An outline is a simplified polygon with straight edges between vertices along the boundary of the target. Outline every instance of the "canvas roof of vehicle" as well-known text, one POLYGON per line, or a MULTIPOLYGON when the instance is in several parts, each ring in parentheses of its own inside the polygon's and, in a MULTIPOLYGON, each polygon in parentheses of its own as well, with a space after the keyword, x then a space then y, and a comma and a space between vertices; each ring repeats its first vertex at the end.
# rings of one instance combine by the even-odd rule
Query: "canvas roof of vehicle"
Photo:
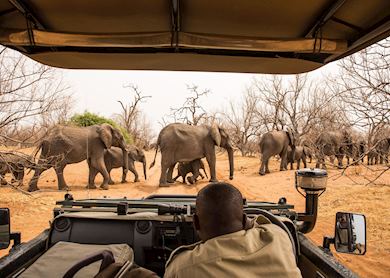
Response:
POLYGON ((272 1, 230 0, 176 0, 124 1, 116 0, 104 1, 96 0, 86 1, 70 0, 66 1, 54 0, 0 0, 0 43, 17 50, 35 60, 51 66, 68 68, 103 69, 160 70, 272 73, 297 73, 310 71, 362 49, 390 35, 390 0, 298 0, 294 1, 276 0, 272 1))

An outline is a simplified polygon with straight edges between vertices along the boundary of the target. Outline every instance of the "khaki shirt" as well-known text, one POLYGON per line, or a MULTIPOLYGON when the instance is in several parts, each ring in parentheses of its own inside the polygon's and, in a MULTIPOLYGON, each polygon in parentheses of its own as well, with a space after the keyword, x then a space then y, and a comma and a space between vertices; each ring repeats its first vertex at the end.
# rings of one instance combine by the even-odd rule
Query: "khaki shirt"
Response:
POLYGON ((244 230, 210 239, 203 243, 199 242, 192 245, 180 247, 173 251, 166 265, 166 271, 164 277, 183 277, 187 278, 196 277, 301 277, 301 273, 296 264, 291 242, 287 234, 279 227, 271 223, 260 215, 254 222, 254 227, 248 230, 244 230))

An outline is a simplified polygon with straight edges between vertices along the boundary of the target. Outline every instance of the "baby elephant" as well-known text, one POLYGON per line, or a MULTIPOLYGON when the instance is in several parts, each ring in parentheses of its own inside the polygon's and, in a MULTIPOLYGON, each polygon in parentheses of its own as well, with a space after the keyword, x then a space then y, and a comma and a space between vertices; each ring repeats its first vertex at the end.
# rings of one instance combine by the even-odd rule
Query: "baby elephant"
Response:
POLYGON ((307 168, 306 156, 306 148, 303 146, 296 146, 295 150, 294 157, 293 156, 292 150, 289 146, 287 153, 287 162, 290 163, 290 170, 292 170, 294 169, 293 164, 295 162, 297 162, 297 169, 300 169, 300 162, 302 159, 304 166, 304 168, 307 168))
MULTIPOLYGON (((116 147, 112 147, 104 151, 104 159, 105 163, 109 176, 109 180, 108 184, 115 184, 111 177, 110 173, 112 169, 122 167, 123 170, 122 175, 122 183, 126 183, 126 176, 125 167, 123 159, 123 152, 121 148, 116 147)), ((126 149, 128 149, 128 169, 133 173, 135 177, 134 182, 140 182, 139 177, 135 167, 134 162, 137 161, 143 163, 143 168, 145 180, 147 179, 146 172, 146 160, 144 152, 139 148, 135 146, 130 146, 126 149)), ((93 182, 97 173, 96 173, 92 180, 93 182)))
POLYGON ((23 168, 28 168, 32 169, 35 164, 32 158, 25 154, 17 152, 0 152, 0 183, 3 185, 8 184, 4 177, 8 173, 12 173, 13 177, 12 181, 18 181, 18 186, 22 185, 25 172, 23 168))
POLYGON ((200 173, 200 169, 204 169, 203 170, 207 178, 208 178, 207 173, 206 173, 204 164, 201 159, 197 159, 190 162, 179 162, 178 167, 178 175, 174 178, 174 182, 175 181, 181 176, 183 180, 183 183, 186 183, 185 178, 188 173, 192 173, 194 175, 192 176, 187 177, 187 179, 190 184, 194 184, 196 181, 198 176, 200 175, 203 180, 204 176, 200 173))

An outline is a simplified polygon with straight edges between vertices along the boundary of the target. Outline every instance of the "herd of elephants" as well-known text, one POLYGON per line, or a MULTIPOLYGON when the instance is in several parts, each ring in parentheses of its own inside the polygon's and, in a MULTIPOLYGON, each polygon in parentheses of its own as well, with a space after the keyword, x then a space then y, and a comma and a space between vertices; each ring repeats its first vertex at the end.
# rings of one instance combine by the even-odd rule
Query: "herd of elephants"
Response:
MULTIPOLYGON (((59 126, 53 128, 41 142, 32 155, 27 155, 17 152, 0 152, 0 179, 2 184, 8 183, 4 174, 11 173, 13 177, 12 181, 22 185, 25 168, 33 169, 34 174, 29 183, 29 192, 38 190, 38 180, 42 172, 53 167, 56 172, 59 190, 69 190, 64 178, 64 168, 69 164, 77 163, 86 160, 89 167, 89 175, 87 188, 95 189, 95 176, 99 173, 104 177, 100 189, 108 189, 110 184, 114 183, 110 175, 112 168, 123 168, 121 183, 125 183, 128 169, 135 175, 134 183, 140 180, 134 165, 135 161, 141 162, 143 166, 144 177, 147 178, 146 171, 146 158, 143 150, 133 145, 127 145, 123 136, 119 130, 108 124, 100 124, 87 127, 59 126)), ((273 130, 262 135, 259 144, 261 163, 259 174, 264 175, 270 172, 268 164, 271 157, 278 155, 280 159, 280 171, 286 170, 289 163, 292 170, 295 161, 299 169, 301 160, 307 168, 306 158, 316 158, 316 167, 326 168, 325 157, 330 157, 332 164, 335 157, 338 162, 338 167, 343 167, 343 158, 352 159, 352 164, 363 162, 366 155, 368 164, 388 163, 388 156, 390 152, 390 134, 377 138, 373 146, 369 147, 363 138, 355 138, 347 130, 329 131, 322 132, 312 143, 301 139, 299 145, 293 132, 289 130, 273 130)), ((160 131, 155 149, 154 161, 150 164, 150 168, 154 166, 158 151, 161 151, 161 173, 159 181, 159 186, 168 186, 181 176, 184 182, 195 183, 199 176, 204 177, 200 172, 201 168, 208 178, 204 165, 201 159, 205 157, 209 165, 210 181, 216 181, 216 146, 225 149, 228 155, 229 163, 229 178, 233 180, 234 168, 234 149, 228 133, 225 129, 216 125, 210 126, 195 126, 179 123, 174 123, 166 126, 160 131), (173 172, 178 162, 178 175, 173 178, 173 172), (192 172, 192 176, 185 177, 192 172)))

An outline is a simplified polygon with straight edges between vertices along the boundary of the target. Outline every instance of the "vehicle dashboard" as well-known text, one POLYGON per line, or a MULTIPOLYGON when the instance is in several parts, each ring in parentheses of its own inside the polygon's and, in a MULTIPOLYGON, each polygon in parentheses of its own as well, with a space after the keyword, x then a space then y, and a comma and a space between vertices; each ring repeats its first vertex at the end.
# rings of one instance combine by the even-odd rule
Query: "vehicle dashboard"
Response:
MULTIPOLYGON (((132 247, 134 252, 135 263, 162 275, 165 269, 165 264, 173 250, 180 246, 194 243, 199 241, 192 222, 192 214, 195 209, 195 196, 185 198, 179 201, 155 198, 142 201, 119 199, 73 201, 69 199, 58 203, 63 206, 54 210, 56 217, 52 224, 48 240, 49 247, 60 241, 89 244, 110 244, 125 243, 132 247)), ((272 203, 253 202, 248 203, 244 200, 249 217, 255 216, 249 209, 267 209, 277 215, 281 216, 281 220, 285 223, 293 236, 297 248, 298 246, 297 233, 293 224, 289 218, 295 217, 290 209, 292 206, 285 204, 279 205, 272 203)))

